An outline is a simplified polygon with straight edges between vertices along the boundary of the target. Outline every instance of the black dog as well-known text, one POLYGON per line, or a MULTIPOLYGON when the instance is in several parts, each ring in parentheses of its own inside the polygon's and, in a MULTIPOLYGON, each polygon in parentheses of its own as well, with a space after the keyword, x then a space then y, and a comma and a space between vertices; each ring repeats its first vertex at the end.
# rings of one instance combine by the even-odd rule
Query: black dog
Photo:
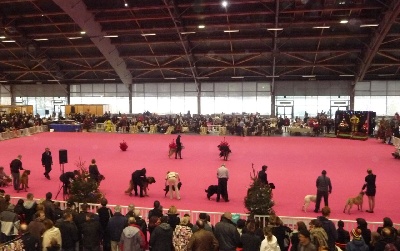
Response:
MULTIPOLYGON (((168 194, 169 190, 169 185, 166 185, 164 189, 165 193, 165 198, 167 194, 168 194)), ((178 182, 178 190, 181 190, 182 183, 180 182, 178 182)), ((175 187, 174 186, 172 187, 173 191, 175 191, 175 187)))
POLYGON ((214 196, 212 195, 217 194, 218 189, 218 185, 211 185, 204 191, 207 193, 207 197, 210 201, 211 196, 214 196))

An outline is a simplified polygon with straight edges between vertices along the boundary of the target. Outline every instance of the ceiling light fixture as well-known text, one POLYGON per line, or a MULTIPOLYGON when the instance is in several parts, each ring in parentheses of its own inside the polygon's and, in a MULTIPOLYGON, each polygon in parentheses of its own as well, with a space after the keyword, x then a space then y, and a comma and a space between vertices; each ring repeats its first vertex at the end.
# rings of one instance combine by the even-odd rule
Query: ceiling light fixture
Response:
POLYGON ((268 31, 279 31, 283 30, 283 28, 267 28, 268 31))
POLYGON ((87 33, 85 31, 81 31, 81 32, 79 33, 83 35, 87 33))
POLYGON ((230 78, 235 79, 242 79, 245 77, 241 76, 233 76, 230 78))
POLYGON ((340 23, 342 24, 346 24, 350 21, 346 20, 341 20, 340 23))
POLYGON ((197 79, 206 79, 210 78, 205 76, 203 77, 197 77, 197 79))
POLYGON ((68 37, 69 40, 73 40, 80 39, 83 37, 68 37))
POLYGON ((328 29, 331 27, 329 26, 317 26, 313 27, 313 29, 328 29))
POLYGON ((354 75, 350 74, 344 74, 340 75, 340 77, 354 77, 354 75))
POLYGON ((360 25, 360 27, 376 27, 380 25, 378 24, 364 24, 360 25))
POLYGON ((118 35, 106 35, 102 37, 114 38, 118 37, 118 35))
POLYGON ((17 41, 14 40, 4 40, 1 42, 8 43, 12 43, 17 41))
POLYGON ((198 28, 200 29, 204 29, 205 27, 205 25, 199 25, 198 28))
POLYGON ((42 38, 38 39, 33 39, 36 41, 48 41, 48 39, 46 38, 42 38))
POLYGON ((128 3, 125 2, 124 5, 125 7, 129 7, 128 3))
POLYGON ((1 83, 9 82, 7 80, 0 80, 1 83))
POLYGON ((168 80, 175 80, 177 78, 173 77, 166 77, 163 79, 168 80))
POLYGON ((116 79, 110 79, 112 78, 108 79, 102 79, 105 81, 114 81, 116 79))
POLYGON ((0 36, 0 39, 5 39, 7 37, 3 36, 0 36))
POLYGON ((51 79, 46 81, 50 82, 59 82, 59 80, 55 79, 51 79))
POLYGON ((222 6, 222 7, 226 8, 228 6, 228 2, 224 0, 224 2, 223 0, 221 4, 222 6))
POLYGON ((225 33, 234 33, 239 32, 239 30, 224 30, 225 33))
POLYGON ((278 75, 276 76, 264 76, 267 78, 279 78, 281 76, 278 75))
POLYGON ((304 75, 301 77, 306 78, 314 78, 317 76, 315 75, 304 75))
POLYGON ((146 36, 154 36, 157 34, 153 33, 149 33, 145 34, 141 34, 141 36, 145 37, 146 36))
POLYGON ((180 32, 180 34, 184 35, 189 34, 193 34, 197 33, 192 31, 190 32, 180 32))

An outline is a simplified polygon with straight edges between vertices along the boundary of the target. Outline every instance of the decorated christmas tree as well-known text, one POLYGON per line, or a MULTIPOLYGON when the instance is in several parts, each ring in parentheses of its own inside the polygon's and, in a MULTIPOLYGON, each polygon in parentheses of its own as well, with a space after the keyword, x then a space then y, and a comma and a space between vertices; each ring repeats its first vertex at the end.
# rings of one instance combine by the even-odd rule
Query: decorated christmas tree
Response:
POLYGON ((89 177, 89 172, 85 165, 85 161, 79 159, 75 164, 78 170, 79 170, 79 174, 75 178, 75 179, 72 183, 70 188, 69 201, 77 202, 82 203, 99 203, 101 198, 105 196, 99 191, 99 183, 89 177))
POLYGON ((272 190, 268 184, 264 184, 258 179, 258 175, 255 170, 252 163, 252 173, 250 173, 250 176, 252 184, 250 186, 247 191, 247 195, 244 200, 245 207, 246 207, 250 215, 271 215, 275 214, 274 209, 273 211, 274 202, 272 199, 272 190))

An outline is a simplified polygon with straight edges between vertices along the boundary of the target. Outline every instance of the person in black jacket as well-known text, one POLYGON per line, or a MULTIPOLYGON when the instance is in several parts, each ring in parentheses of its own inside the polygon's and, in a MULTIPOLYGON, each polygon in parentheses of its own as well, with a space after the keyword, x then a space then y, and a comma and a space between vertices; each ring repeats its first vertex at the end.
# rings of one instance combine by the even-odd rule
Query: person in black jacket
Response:
POLYGON ((330 220, 328 219, 330 215, 331 211, 329 207, 325 206, 326 207, 322 208, 322 216, 320 216, 319 215, 318 220, 320 220, 322 227, 325 231, 328 237, 328 242, 327 242, 329 250, 330 251, 334 251, 337 249, 336 248, 335 244, 338 236, 334 223, 330 220))
POLYGON ((338 228, 337 230, 338 236, 336 242, 342 244, 348 244, 346 243, 350 242, 350 235, 349 231, 345 230, 344 227, 344 222, 340 220, 339 220, 337 224, 338 228))
POLYGON ((20 225, 21 237, 21 238, 24 248, 25 251, 40 251, 39 239, 38 239, 31 235, 26 224, 24 223, 20 225))
POLYGON ((94 214, 92 213, 87 213, 86 215, 86 219, 85 223, 83 223, 81 232, 82 236, 82 240, 83 250, 100 251, 100 243, 103 236, 103 231, 99 221, 95 220, 94 218, 94 214))
POLYGON ((97 182, 100 182, 100 173, 97 166, 96 161, 97 160, 93 159, 92 158, 91 163, 89 166, 89 177, 97 182))
POLYGON ((60 229, 62 241, 62 250, 65 251, 74 251, 75 249, 76 244, 79 240, 78 231, 77 227, 73 221, 73 217, 71 213, 70 212, 66 212, 63 216, 63 220, 58 222, 55 226, 60 229))
POLYGON ((246 229, 241 236, 241 242, 243 250, 244 251, 259 250, 260 248, 261 242, 261 238, 255 234, 255 228, 256 230, 255 223, 253 222, 249 222, 246 227, 246 229))
POLYGON ((125 216, 121 214, 121 207, 117 204, 114 208, 114 214, 109 220, 106 230, 106 234, 109 235, 111 243, 111 250, 113 251, 117 251, 118 249, 118 244, 120 240, 123 229, 127 226, 128 226, 128 220, 125 216))
POLYGON ((180 159, 182 159, 181 152, 182 150, 181 135, 178 135, 176 141, 176 147, 175 158, 176 160, 178 155, 180 159))
POLYGON ((103 241, 103 251, 107 251, 111 250, 111 246, 110 237, 106 231, 108 223, 113 214, 110 208, 107 207, 108 202, 107 199, 103 198, 101 201, 101 203, 102 207, 97 210, 98 215, 100 224, 102 229, 103 234, 104 232, 103 241))
POLYGON ((374 174, 373 173, 371 169, 366 170, 368 174, 365 178, 365 183, 362 188, 362 190, 366 189, 366 194, 368 198, 369 210, 365 210, 367 211, 365 212, 372 213, 374 212, 375 202, 376 186, 375 181, 376 183, 376 175, 374 174))
POLYGON ((173 247, 172 241, 173 237, 173 230, 171 226, 166 222, 168 222, 168 218, 167 216, 163 216, 162 218, 161 216, 161 224, 156 227, 155 228, 150 237, 149 245, 150 245, 152 251, 170 251, 174 250, 173 247))
POLYGON ((261 183, 268 185, 268 182, 267 175, 266 171, 268 167, 265 165, 263 165, 262 168, 263 169, 259 171, 258 175, 258 179, 259 179, 261 183))
POLYGON ((138 195, 137 187, 139 186, 140 192, 140 197, 144 197, 143 192, 143 185, 144 187, 143 180, 147 179, 146 178, 146 169, 144 168, 140 170, 137 170, 132 173, 131 182, 133 186, 133 189, 135 193, 135 196, 139 196, 138 195))
POLYGON ((20 182, 20 170, 24 170, 22 166, 22 160, 21 162, 22 155, 18 155, 16 159, 12 160, 10 164, 10 169, 13 180, 13 182, 14 190, 15 190, 19 192, 20 182))
POLYGON ((42 165, 45 169, 45 171, 44 175, 47 179, 51 180, 50 179, 49 173, 51 172, 53 163, 51 152, 49 148, 45 148, 45 152, 42 153, 42 155, 41 159, 42 165))

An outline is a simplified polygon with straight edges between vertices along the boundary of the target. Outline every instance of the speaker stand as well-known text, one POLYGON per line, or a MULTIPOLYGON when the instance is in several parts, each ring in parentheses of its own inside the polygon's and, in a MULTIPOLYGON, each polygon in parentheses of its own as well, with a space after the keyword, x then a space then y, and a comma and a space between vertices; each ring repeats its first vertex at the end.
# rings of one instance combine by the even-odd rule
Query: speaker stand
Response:
MULTIPOLYGON (((65 183, 64 182, 60 182, 62 183, 60 184, 59 189, 55 197, 56 200, 59 194, 60 194, 61 190, 63 191, 63 199, 65 202, 68 198, 68 194, 66 192, 67 187, 65 187, 65 183)), ((60 165, 60 169, 63 176, 64 174, 64 163, 61 163, 60 165)))

